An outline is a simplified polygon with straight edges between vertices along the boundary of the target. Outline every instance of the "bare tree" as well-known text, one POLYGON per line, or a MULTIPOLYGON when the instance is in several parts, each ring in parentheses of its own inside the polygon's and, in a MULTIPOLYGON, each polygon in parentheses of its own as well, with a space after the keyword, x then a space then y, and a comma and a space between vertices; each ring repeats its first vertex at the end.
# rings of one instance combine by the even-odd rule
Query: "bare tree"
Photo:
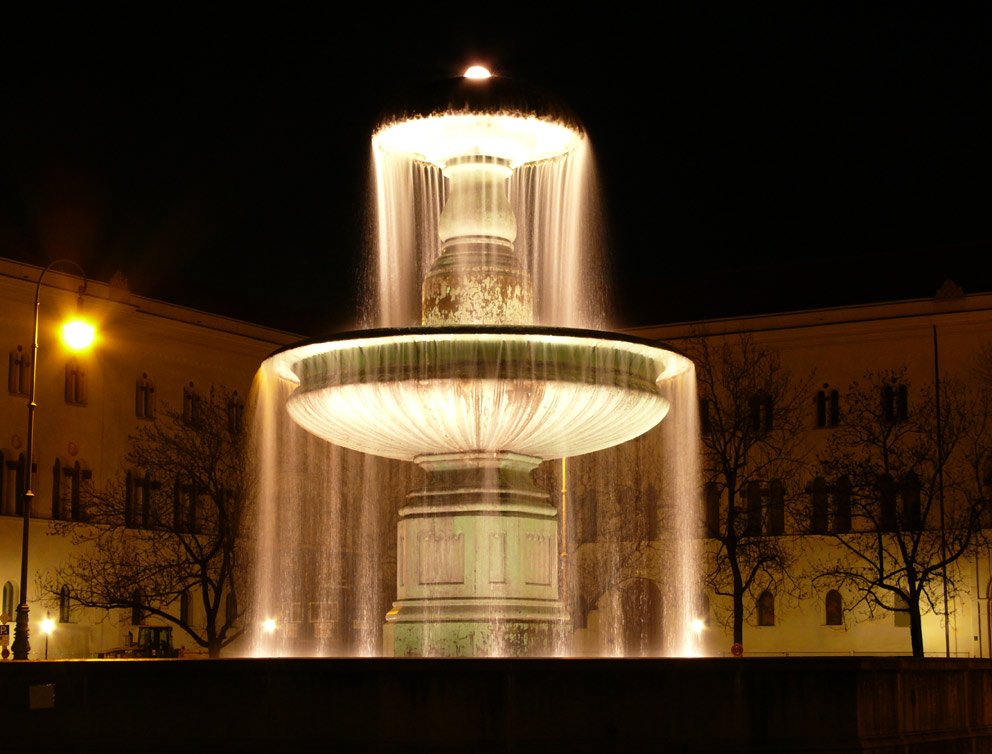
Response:
POLYGON ((928 611, 943 613, 956 590, 952 563, 985 543, 980 527, 986 507, 983 468, 988 449, 987 434, 988 413, 986 399, 947 377, 913 392, 904 370, 868 372, 847 391, 840 423, 830 434, 821 462, 825 475, 834 478, 832 525, 827 525, 826 495, 813 494, 812 528, 815 533, 829 534, 836 546, 830 559, 819 567, 814 581, 852 590, 858 598, 848 609, 865 606, 870 617, 880 610, 908 613, 913 655, 923 657, 922 615, 928 611))
POLYGON ((793 530, 793 512, 802 493, 798 482, 805 464, 808 427, 803 408, 811 393, 812 375, 797 379, 782 363, 778 353, 756 342, 749 334, 717 342, 697 337, 686 343, 685 352, 696 364, 703 449, 704 497, 704 527, 712 545, 707 550, 705 581, 714 594, 730 598, 732 606, 727 616, 736 643, 743 643, 743 626, 766 589, 773 595, 796 594, 799 584, 792 571, 796 559, 785 535, 793 530))
POLYGON ((241 403, 222 388, 203 399, 190 393, 181 411, 164 407, 155 421, 147 423, 132 439, 120 477, 90 495, 86 508, 86 523, 53 522, 51 534, 68 537, 81 553, 38 577, 42 591, 55 600, 64 586, 68 586, 73 604, 87 608, 129 609, 138 615, 154 615, 182 629, 213 658, 241 635, 246 607, 240 562, 246 502, 249 497, 241 403), (190 609, 175 609, 176 603, 186 607, 196 597, 202 606, 202 625, 190 609))

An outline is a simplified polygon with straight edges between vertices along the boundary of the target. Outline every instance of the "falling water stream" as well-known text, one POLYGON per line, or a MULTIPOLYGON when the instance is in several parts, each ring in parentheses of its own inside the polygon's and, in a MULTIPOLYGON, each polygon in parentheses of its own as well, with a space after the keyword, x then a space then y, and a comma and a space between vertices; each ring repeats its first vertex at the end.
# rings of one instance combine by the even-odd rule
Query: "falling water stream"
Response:
MULTIPOLYGON (((424 472, 412 463, 369 455, 331 444, 300 428, 285 409, 295 385, 281 378, 269 360, 259 369, 254 388, 254 436, 258 465, 257 509, 254 519, 254 614, 258 623, 273 617, 277 630, 254 632, 253 653, 260 656, 373 656, 381 653, 384 620, 396 596, 398 551, 407 545, 396 537, 398 510, 407 504, 407 493, 424 485, 424 472)), ((579 637, 595 614, 598 642, 574 640, 570 628, 559 631, 550 655, 646 653, 684 657, 697 653, 691 625, 698 603, 698 431, 694 373, 691 369, 661 386, 670 408, 667 418, 652 431, 624 445, 562 461, 546 461, 533 476, 559 510, 559 564, 561 598, 579 637)), ((515 250, 533 281, 535 319, 541 326, 600 329, 609 324, 596 179, 588 138, 566 154, 517 167, 506 188, 517 224, 515 250)), ((447 200, 446 180, 437 166, 388 151, 373 141, 375 256, 367 282, 366 328, 407 327, 421 324, 421 282, 440 252, 437 221, 447 200)), ((502 655, 506 648, 494 645, 488 653, 502 655)))

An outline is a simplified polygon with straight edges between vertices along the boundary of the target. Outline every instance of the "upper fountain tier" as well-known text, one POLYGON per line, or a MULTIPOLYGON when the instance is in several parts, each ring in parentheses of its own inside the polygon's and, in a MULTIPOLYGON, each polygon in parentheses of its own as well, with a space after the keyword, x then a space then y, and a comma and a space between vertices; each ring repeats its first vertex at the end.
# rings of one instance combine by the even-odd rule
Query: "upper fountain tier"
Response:
POLYGON ((444 168, 454 159, 475 155, 493 158, 512 168, 528 163, 560 156, 576 148, 583 138, 583 130, 577 117, 563 102, 527 84, 504 77, 472 78, 466 76, 442 81, 418 93, 416 98, 397 102, 381 117, 373 140, 380 148, 412 157, 444 168))

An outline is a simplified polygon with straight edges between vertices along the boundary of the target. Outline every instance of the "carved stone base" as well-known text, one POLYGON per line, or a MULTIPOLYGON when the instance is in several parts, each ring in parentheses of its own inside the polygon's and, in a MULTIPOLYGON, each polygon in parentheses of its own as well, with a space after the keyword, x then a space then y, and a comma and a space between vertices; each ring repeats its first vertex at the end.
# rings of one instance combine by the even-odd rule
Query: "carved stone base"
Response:
POLYGON ((554 654, 556 641, 568 619, 558 595, 558 536, 556 512, 547 495, 532 484, 530 473, 541 460, 509 453, 482 453, 434 456, 417 460, 428 473, 427 486, 408 495, 409 505, 400 511, 397 550, 397 599, 387 618, 385 652, 399 656, 534 656, 554 654))

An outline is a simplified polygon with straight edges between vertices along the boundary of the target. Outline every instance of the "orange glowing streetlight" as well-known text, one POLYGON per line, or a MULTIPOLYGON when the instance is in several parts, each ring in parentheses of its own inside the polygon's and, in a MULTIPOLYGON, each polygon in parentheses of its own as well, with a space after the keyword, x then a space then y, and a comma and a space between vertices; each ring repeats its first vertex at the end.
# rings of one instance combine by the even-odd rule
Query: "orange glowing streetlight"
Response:
MULTIPOLYGON (((83 281, 78 291, 77 310, 81 309, 87 283, 85 271, 76 263, 71 260, 60 259, 52 262, 46 266, 38 278, 34 306, 34 326, 30 397, 28 405, 28 426, 25 453, 25 468, 22 512, 23 516, 20 590, 19 603, 16 608, 15 635, 12 648, 14 660, 27 660, 30 652, 29 633, 29 610, 27 594, 30 517, 34 495, 32 488, 32 462, 35 420, 38 355, 40 300, 41 284, 47 272, 55 266, 66 264, 75 267, 83 281)), ((78 317, 76 321, 68 323, 63 329, 63 337, 67 345, 75 350, 88 348, 93 342, 95 330, 92 325, 80 321, 78 317)), ((42 629, 46 634, 46 660, 48 643, 47 636, 55 626, 49 619, 42 623, 42 629)))

